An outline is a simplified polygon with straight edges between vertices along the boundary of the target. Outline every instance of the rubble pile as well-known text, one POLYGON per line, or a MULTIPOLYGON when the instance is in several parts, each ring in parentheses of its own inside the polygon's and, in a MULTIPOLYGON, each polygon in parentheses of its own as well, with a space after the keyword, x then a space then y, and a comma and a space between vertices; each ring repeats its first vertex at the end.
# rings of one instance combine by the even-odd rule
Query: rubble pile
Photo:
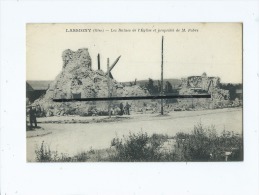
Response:
POLYGON ((218 77, 207 77, 207 73, 204 73, 200 76, 192 76, 185 78, 181 79, 181 83, 179 93, 181 95, 190 95, 205 94, 209 93, 213 97, 210 99, 200 99, 195 101, 195 105, 193 105, 193 100, 178 100, 179 107, 180 105, 184 105, 187 107, 192 107, 196 106, 197 109, 205 109, 222 107, 226 107, 229 102, 229 91, 220 88, 220 78, 218 77))
MULTIPOLYGON (((78 50, 75 52, 69 49, 65 50, 62 55, 63 63, 63 68, 61 72, 57 76, 55 80, 51 83, 49 88, 46 93, 43 97, 35 101, 34 104, 40 105, 45 111, 47 116, 56 115, 66 115, 71 114, 84 115, 88 115, 90 111, 88 110, 94 109, 98 112, 107 112, 108 108, 108 102, 65 102, 61 103, 52 101, 54 99, 62 99, 85 98, 89 98, 108 97, 108 78, 106 74, 101 70, 92 70, 92 61, 87 48, 83 48, 78 50)), ((113 97, 120 96, 145 96, 150 94, 137 85, 131 86, 125 86, 122 84, 111 78, 109 78, 110 82, 110 86, 111 92, 113 97)), ((117 101, 113 101, 114 104, 118 103, 117 101)), ((132 101, 128 101, 129 103, 134 104, 132 101)))
POLYGON ((181 86, 184 88, 200 88, 202 90, 208 91, 210 87, 218 88, 220 83, 220 78, 218 77, 207 77, 206 73, 204 73, 200 76, 190 76, 186 78, 182 78, 181 81, 181 86))

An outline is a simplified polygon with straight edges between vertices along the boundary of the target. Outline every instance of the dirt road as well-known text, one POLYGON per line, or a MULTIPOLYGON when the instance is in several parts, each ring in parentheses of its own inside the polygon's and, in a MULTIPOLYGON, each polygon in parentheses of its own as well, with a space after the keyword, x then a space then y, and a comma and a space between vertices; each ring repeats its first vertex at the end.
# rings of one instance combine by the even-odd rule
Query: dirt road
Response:
POLYGON ((214 125, 216 129, 219 133, 224 130, 233 131, 236 133, 242 134, 242 109, 230 109, 211 110, 197 111, 175 112, 169 114, 168 116, 157 116, 157 114, 139 115, 130 116, 133 118, 117 122, 95 123, 75 123, 71 124, 45 123, 40 124, 44 129, 52 133, 39 137, 33 137, 27 138, 27 161, 34 161, 35 157, 35 149, 41 145, 43 140, 52 150, 71 155, 75 154, 79 152, 88 150, 92 147, 94 149, 101 149, 110 147, 111 140, 116 136, 121 137, 130 133, 128 132, 136 133, 141 131, 149 134, 156 133, 169 134, 167 135, 172 136, 179 132, 185 132, 187 133, 192 131, 194 126, 200 122, 206 126, 214 125))

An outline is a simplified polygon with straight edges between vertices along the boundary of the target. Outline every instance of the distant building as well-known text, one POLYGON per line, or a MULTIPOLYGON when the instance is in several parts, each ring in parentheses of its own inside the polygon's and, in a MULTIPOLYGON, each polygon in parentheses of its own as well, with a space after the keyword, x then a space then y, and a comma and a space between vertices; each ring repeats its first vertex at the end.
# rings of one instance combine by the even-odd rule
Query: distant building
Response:
POLYGON ((28 98, 30 102, 33 102, 40 97, 45 94, 48 89, 50 84, 53 81, 26 81, 26 98, 28 98))

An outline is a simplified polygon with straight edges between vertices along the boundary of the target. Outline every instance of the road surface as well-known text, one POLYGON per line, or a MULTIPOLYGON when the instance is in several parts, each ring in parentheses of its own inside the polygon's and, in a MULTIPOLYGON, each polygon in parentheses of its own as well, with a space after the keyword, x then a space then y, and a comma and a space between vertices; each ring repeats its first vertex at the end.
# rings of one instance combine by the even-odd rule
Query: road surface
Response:
MULTIPOLYGON (((39 125, 46 130, 44 131, 52 132, 45 135, 36 137, 27 137, 27 161, 34 161, 35 157, 35 149, 41 145, 42 141, 48 145, 52 151, 58 151, 58 153, 65 153, 71 156, 80 152, 89 150, 90 148, 95 149, 101 149, 110 147, 111 140, 116 136, 120 138, 130 133, 146 132, 150 134, 156 133, 165 134, 172 136, 179 132, 183 132, 187 133, 192 131, 194 126, 200 122, 205 126, 209 126, 214 125, 218 133, 222 132, 223 130, 232 131, 239 134, 242 134, 242 108, 228 109, 193 111, 173 112, 165 116, 159 116, 156 114, 137 115, 131 116, 131 118, 116 122, 92 123, 71 123, 67 124, 55 123, 42 123, 39 125)), ((84 119, 88 120, 88 117, 79 117, 81 121, 84 119)), ((59 121, 64 119, 59 117, 59 121)), ((79 118, 73 117, 74 120, 79 118)))

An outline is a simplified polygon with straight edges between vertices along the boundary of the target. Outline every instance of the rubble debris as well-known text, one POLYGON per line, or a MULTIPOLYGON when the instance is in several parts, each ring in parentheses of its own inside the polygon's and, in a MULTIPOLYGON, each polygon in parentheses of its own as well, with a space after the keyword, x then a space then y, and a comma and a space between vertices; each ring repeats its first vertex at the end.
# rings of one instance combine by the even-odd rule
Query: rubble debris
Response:
MULTIPOLYGON (((62 71, 58 74, 55 80, 51 83, 49 88, 46 93, 43 97, 35 101, 34 104, 39 105, 45 110, 47 116, 64 115, 69 115, 73 114, 80 115, 89 115, 93 113, 88 110, 92 107, 95 107, 97 113, 105 113, 108 107, 108 102, 68 102, 58 103, 53 101, 52 98, 59 99, 85 98, 102 97, 108 97, 108 92, 107 77, 102 70, 92 70, 92 61, 89 53, 87 48, 77 49, 75 52, 69 49, 65 50, 62 55, 63 63, 63 67, 62 71)), ((110 79, 110 83, 112 95, 116 97, 121 96, 121 97, 128 96, 144 96, 151 95, 146 91, 137 85, 131 86, 125 86, 122 84, 111 78, 110 79)), ((133 101, 129 101, 133 108, 139 101, 135 103, 133 101)), ((119 102, 113 100, 113 104, 116 106, 119 102)))
POLYGON ((206 73, 204 73, 200 76, 190 76, 186 78, 182 78, 181 81, 179 92, 180 95, 192 95, 208 93, 212 96, 210 99, 196 99, 194 103, 192 99, 187 100, 181 99, 183 100, 178 100, 178 103, 180 107, 185 107, 185 109, 190 109, 195 107, 197 109, 210 109, 214 108, 227 107, 230 98, 229 91, 220 88, 220 78, 218 77, 208 77, 206 73))

